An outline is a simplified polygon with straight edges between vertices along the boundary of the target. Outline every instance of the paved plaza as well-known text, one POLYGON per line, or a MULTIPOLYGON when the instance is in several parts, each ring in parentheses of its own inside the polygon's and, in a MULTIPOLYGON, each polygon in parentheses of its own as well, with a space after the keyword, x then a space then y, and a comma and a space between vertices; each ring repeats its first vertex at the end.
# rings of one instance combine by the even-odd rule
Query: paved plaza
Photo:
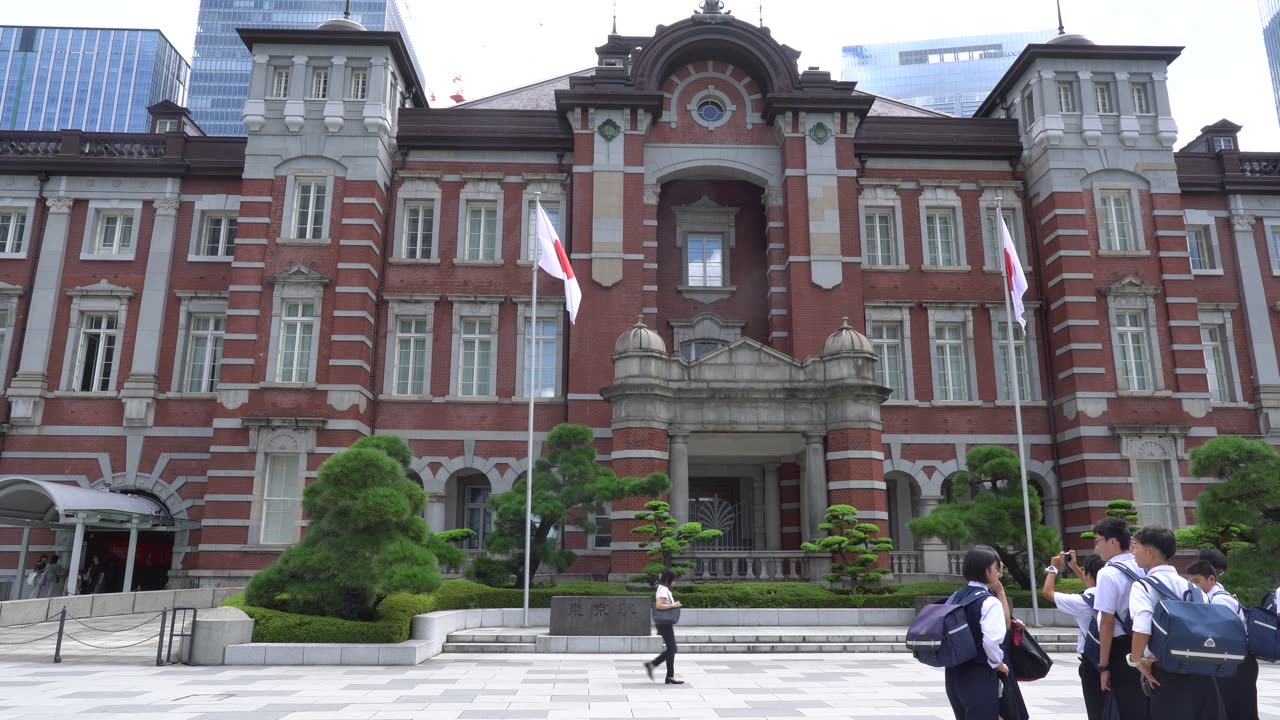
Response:
MULTIPOLYGON (((0 647, 0 720, 49 720, 75 717, 90 720, 308 720, 378 719, 427 720, 527 718, 827 718, 948 720, 951 716, 942 687, 942 673, 917 664, 906 654, 691 655, 678 657, 679 673, 689 682, 681 687, 649 682, 637 656, 493 654, 443 655, 416 667, 392 668, 292 667, 157 667, 140 664, 81 663, 57 665, 10 660, 0 647)), ((1032 717, 1083 720, 1074 657, 1060 655, 1049 678, 1023 686, 1032 717)), ((1280 720, 1280 667, 1265 666, 1259 683, 1263 719, 1280 720)))

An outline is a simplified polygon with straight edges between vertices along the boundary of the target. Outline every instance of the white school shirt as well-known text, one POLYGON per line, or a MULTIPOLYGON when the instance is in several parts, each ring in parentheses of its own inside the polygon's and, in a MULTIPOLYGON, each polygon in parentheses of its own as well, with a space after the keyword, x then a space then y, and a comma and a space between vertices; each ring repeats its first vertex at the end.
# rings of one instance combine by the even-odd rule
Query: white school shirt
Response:
MULTIPOLYGON (((1004 661, 1002 646, 1007 630, 1003 607, 999 599, 993 595, 983 599, 980 610, 980 627, 982 635, 982 645, 987 657, 988 664, 992 668, 998 668, 1004 661)), ((971 581, 968 586, 990 591, 985 584, 971 581)))
POLYGON ((663 601, 669 605, 674 604, 674 599, 670 589, 663 585, 658 585, 656 592, 655 599, 663 601))
MULTIPOLYGON (((1129 611, 1133 620, 1133 631, 1150 635, 1152 631, 1154 608, 1165 597, 1161 592, 1142 583, 1134 583, 1129 604, 1129 611)), ((1164 564, 1151 569, 1146 575, 1157 578, 1171 593, 1180 598, 1191 589, 1193 597, 1198 589, 1179 575, 1177 570, 1170 565, 1164 564)), ((1149 643, 1143 657, 1153 658, 1149 643)))
POLYGON ((1231 610, 1241 621, 1247 628, 1247 624, 1245 616, 1239 602, 1218 582, 1207 595, 1210 603, 1222 605, 1231 610))
POLYGON ((1082 655, 1084 647, 1084 639, 1095 614, 1094 608, 1085 600, 1096 596, 1096 587, 1087 589, 1081 594, 1072 594, 1055 592, 1053 601, 1058 609, 1071 615, 1078 626, 1077 647, 1077 653, 1082 655))
POLYGON ((1134 571, 1139 578, 1145 574, 1137 565, 1132 553, 1127 552, 1116 556, 1098 573, 1097 579, 1095 605, 1099 627, 1101 627, 1103 613, 1109 613, 1117 617, 1112 637, 1120 637, 1126 634, 1120 623, 1121 616, 1129 612, 1131 590, 1134 583, 1119 568, 1109 567, 1111 563, 1124 564, 1134 571))

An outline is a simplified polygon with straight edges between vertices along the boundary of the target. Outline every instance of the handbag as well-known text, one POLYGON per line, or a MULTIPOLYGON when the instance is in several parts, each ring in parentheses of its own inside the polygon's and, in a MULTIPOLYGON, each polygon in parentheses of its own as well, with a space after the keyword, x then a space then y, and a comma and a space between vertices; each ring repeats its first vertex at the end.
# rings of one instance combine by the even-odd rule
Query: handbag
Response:
POLYGON ((1015 623, 1012 629, 1012 639, 1007 656, 1008 664, 1013 677, 1020 681, 1033 681, 1042 679, 1048 675, 1053 662, 1025 626, 1015 623))
POLYGON ((33 570, 28 572, 25 582, 26 585, 30 586, 34 586, 38 573, 33 570))
POLYGON ((652 619, 655 624, 677 624, 679 621, 681 608, 672 608, 661 610, 655 607, 652 611, 652 619))

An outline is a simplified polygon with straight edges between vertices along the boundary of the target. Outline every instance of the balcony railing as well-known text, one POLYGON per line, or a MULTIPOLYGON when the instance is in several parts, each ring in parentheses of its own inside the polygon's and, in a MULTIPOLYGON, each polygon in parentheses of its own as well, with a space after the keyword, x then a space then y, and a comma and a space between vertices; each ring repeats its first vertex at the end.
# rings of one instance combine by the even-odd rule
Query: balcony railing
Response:
POLYGON ((1280 177, 1280 156, 1260 156, 1253 154, 1240 154, 1240 173, 1249 177, 1280 177))
POLYGON ((916 574, 923 573, 923 553, 910 551, 894 551, 889 553, 890 559, 890 566, 892 573, 896 575, 907 574, 916 574))
POLYGON ((965 551, 948 551, 948 563, 950 574, 963 575, 963 570, 964 562, 967 552, 965 551))
POLYGON ((8 135, 0 139, 0 156, 23 157, 51 157, 58 154, 61 144, 61 137, 59 133, 37 133, 39 134, 8 135))
POLYGON ((165 135, 142 133, 97 133, 67 129, 53 132, 0 131, 0 160, 4 160, 7 168, 20 168, 22 172, 45 171, 53 173, 69 171, 93 174, 117 167, 117 163, 137 163, 129 172, 157 175, 194 174, 240 177, 243 172, 244 138, 189 136, 172 133, 165 135))
POLYGON ((824 572, 828 572, 830 561, 828 557, 811 555, 802 551, 706 551, 677 557, 677 559, 693 561, 695 565, 688 577, 698 582, 774 582, 819 580, 824 572))

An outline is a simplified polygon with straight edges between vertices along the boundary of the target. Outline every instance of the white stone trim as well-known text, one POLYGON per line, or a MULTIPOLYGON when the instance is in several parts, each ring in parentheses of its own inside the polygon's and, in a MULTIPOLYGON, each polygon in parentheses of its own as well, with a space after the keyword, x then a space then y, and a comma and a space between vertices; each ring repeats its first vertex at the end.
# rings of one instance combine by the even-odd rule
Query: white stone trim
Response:
POLYGON ((1013 215, 1013 223, 1009 230, 1022 265, 1025 272, 1032 271, 1025 231, 1026 223, 1022 200, 1013 192, 1003 193, 999 188, 985 188, 980 199, 980 215, 983 245, 984 270, 999 272, 1003 265, 1002 255, 999 251, 1001 243, 998 237, 989 236, 986 218, 989 212, 994 212, 997 208, 996 196, 999 192, 1003 198, 999 206, 1002 210, 1011 211, 1013 215), (997 252, 992 256, 992 242, 997 252))
POLYGON ((499 264, 503 263, 504 227, 504 194, 502 183, 497 179, 467 179, 459 195, 457 210, 458 216, 455 262, 466 264, 499 264), (492 202, 496 203, 495 218, 495 252, 493 260, 469 260, 466 255, 467 237, 469 226, 469 207, 472 202, 492 202))
POLYGON ((107 261, 134 261, 141 238, 141 219, 143 200, 93 199, 88 201, 85 219, 80 257, 81 260, 107 261), (100 216, 105 213, 126 212, 132 211, 132 236, 128 253, 114 254, 98 254, 93 251, 100 216))
POLYGON ((521 195, 520 253, 517 263, 528 266, 532 264, 534 235, 531 231, 532 215, 530 208, 536 198, 535 193, 541 193, 542 203, 552 202, 557 204, 558 212, 555 230, 567 248, 565 241, 566 213, 568 209, 568 199, 559 181, 541 180, 529 182, 521 195))
POLYGON ((450 385, 449 397, 464 400, 497 400, 496 370, 502 347, 501 339, 500 308, 504 298, 498 297, 472 297, 449 297, 452 307, 450 385), (490 394, 483 396, 463 396, 461 392, 460 358, 461 346, 461 327, 463 318, 484 317, 490 319, 494 344, 489 374, 490 394))
POLYGON ((288 170, 284 202, 284 208, 278 242, 289 244, 330 244, 332 232, 335 173, 332 169, 299 169, 288 170), (326 183, 326 193, 324 211, 324 220, 320 239, 304 239, 295 237, 296 223, 296 182, 299 178, 308 179, 324 179, 326 183))
MULTIPOLYGON (((303 383, 287 383, 286 386, 308 387, 317 383, 317 373, 319 349, 322 345, 321 338, 322 320, 325 316, 324 303, 324 285, 328 283, 328 278, 323 278, 323 282, 302 279, 294 280, 282 274, 276 276, 272 293, 272 309, 268 356, 265 384, 279 384, 278 377, 282 317, 285 301, 309 301, 314 303, 316 313, 313 328, 308 381, 303 383)), ((311 271, 312 276, 319 275, 311 271)))
POLYGON ((390 257, 393 262, 423 262, 429 259, 439 261, 441 241, 440 232, 440 221, 442 213, 442 193, 437 181, 426 178, 412 178, 405 181, 400 187, 396 201, 396 214, 394 226, 393 251, 390 257), (406 214, 409 203, 432 202, 432 251, 428 259, 407 259, 404 252, 406 236, 406 214))
POLYGON ((935 404, 945 405, 953 403, 971 403, 977 400, 977 383, 974 344, 973 303, 926 303, 928 315, 931 391, 931 401, 935 404), (966 396, 963 400, 938 400, 939 391, 936 368, 937 327, 939 323, 949 324, 960 323, 964 329, 964 346, 962 354, 966 362, 967 389, 966 396))
POLYGON ((919 222, 923 269, 931 270, 941 268, 960 271, 969 269, 968 258, 965 235, 963 204, 954 188, 944 185, 929 185, 922 186, 919 202, 919 222), (927 218, 929 211, 948 210, 952 213, 953 241, 956 247, 956 265, 948 266, 929 265, 927 218))
POLYGON ((876 184, 867 186, 864 182, 858 201, 859 213, 859 236, 862 240, 860 256, 865 269, 873 269, 885 267, 895 268, 906 266, 905 253, 905 243, 902 204, 901 198, 894 186, 876 184), (888 266, 879 265, 872 263, 867 252, 866 221, 869 212, 883 209, 892 209, 894 221, 893 227, 895 246, 896 262, 888 266))
POLYGON ((388 327, 385 343, 385 356, 388 360, 384 364, 382 398, 409 399, 413 398, 426 400, 431 398, 431 391, 434 339, 434 323, 436 296, 423 296, 419 298, 391 299, 387 307, 388 327), (397 347, 399 336, 399 319, 409 317, 426 319, 425 379, 424 393, 420 395, 401 395, 396 392, 397 347))
MULTIPOLYGON (((170 386, 170 393, 193 396, 185 390, 185 370, 189 339, 188 332, 188 319, 193 314, 220 314, 226 317, 228 292, 218 291, 177 291, 180 301, 176 344, 172 376, 170 386)), ((201 393, 198 395, 212 397, 216 393, 201 393)), ((224 326, 223 343, 227 340, 224 326)))
POLYGON ((902 332, 903 391, 904 397, 891 399, 895 401, 911 402, 916 400, 912 355, 911 322, 911 303, 879 303, 872 301, 867 301, 864 306, 865 322, 864 328, 870 340, 871 322, 895 322, 901 324, 902 332))
POLYGON ((112 285, 104 280, 97 284, 67 291, 72 297, 65 347, 61 381, 59 386, 63 392, 77 395, 116 396, 122 377, 121 371, 124 343, 128 328, 128 301, 135 294, 133 290, 112 285), (82 316, 86 313, 114 313, 117 318, 117 337, 116 354, 112 367, 111 390, 107 392, 83 392, 75 389, 74 382, 79 366, 79 352, 81 344, 82 316))
MULTIPOLYGON (((1199 308, 1198 319, 1202 325, 1217 325, 1223 327, 1224 335, 1221 341, 1224 355, 1223 360, 1227 366, 1232 386, 1233 400, 1229 401, 1213 401, 1215 405, 1229 406, 1247 402, 1243 393, 1233 327, 1232 308, 1219 305, 1208 306, 1203 305, 1199 308)), ((1203 349, 1203 344, 1194 347, 1198 349, 1203 349)))
POLYGON ((25 217, 22 236, 19 240, 21 244, 21 251, 17 253, 0 252, 0 259, 23 259, 27 257, 31 242, 32 232, 35 220, 36 198, 6 197, 0 197, 0 211, 19 210, 25 212, 25 217))
MULTIPOLYGON (((564 324, 565 314, 563 297, 540 297, 537 312, 538 319, 552 319, 555 323, 555 375, 553 395, 549 397, 538 396, 537 400, 554 400, 563 399, 564 392, 563 381, 564 360, 567 346, 564 324)), ((528 391, 525 385, 526 344, 525 327, 532 308, 531 299, 516 299, 517 307, 517 321, 515 329, 514 340, 516 348, 516 394, 514 399, 528 400, 528 391)), ((539 373, 544 368, 539 367, 539 373)))
POLYGON ((1116 374, 1116 389, 1128 395, 1146 395, 1162 391, 1165 386, 1157 323, 1155 299, 1154 293, 1127 291, 1122 289, 1107 293, 1109 334, 1113 353, 1113 367, 1116 374), (1152 379, 1152 386, 1150 390, 1136 390, 1120 388, 1122 360, 1118 338, 1117 312, 1130 310, 1141 310, 1145 312, 1152 379))
MULTIPOLYGON (((220 214, 237 218, 237 234, 239 234, 239 224, 242 219, 238 217, 242 198, 237 195, 216 194, 195 196, 193 200, 193 208, 192 225, 187 256, 188 262, 231 262, 234 256, 207 256, 199 253, 206 217, 220 214)), ((247 222, 251 222, 252 218, 243 218, 247 222)))
POLYGON ((1145 253, 1149 252, 1146 242, 1138 187, 1132 182, 1120 182, 1098 181, 1091 184, 1091 191, 1093 196, 1095 220, 1098 231, 1098 245, 1100 253, 1145 253), (1104 225, 1102 218, 1103 204, 1101 200, 1104 191, 1127 191, 1129 195, 1131 228, 1134 236, 1134 248, 1130 250, 1106 247, 1104 225))
MULTIPOLYGON (((1041 381, 1037 350, 1039 346, 1035 323, 1036 313, 1032 310, 1032 306, 1028 304, 1028 309, 1024 316, 1026 323, 1024 334, 1024 343, 1028 372, 1029 391, 1028 402, 1042 401, 1041 381)), ((1007 323, 1007 313, 1003 303, 991 303, 986 306, 990 314, 993 358, 992 371, 995 381, 998 401, 1012 402, 1012 398, 1004 391, 998 374, 1000 359, 1008 354, 999 341, 999 327, 1007 323)), ((1101 349, 1101 344, 1097 347, 1087 349, 1101 349)), ((1086 349, 1077 346, 1075 349, 1086 349)))

